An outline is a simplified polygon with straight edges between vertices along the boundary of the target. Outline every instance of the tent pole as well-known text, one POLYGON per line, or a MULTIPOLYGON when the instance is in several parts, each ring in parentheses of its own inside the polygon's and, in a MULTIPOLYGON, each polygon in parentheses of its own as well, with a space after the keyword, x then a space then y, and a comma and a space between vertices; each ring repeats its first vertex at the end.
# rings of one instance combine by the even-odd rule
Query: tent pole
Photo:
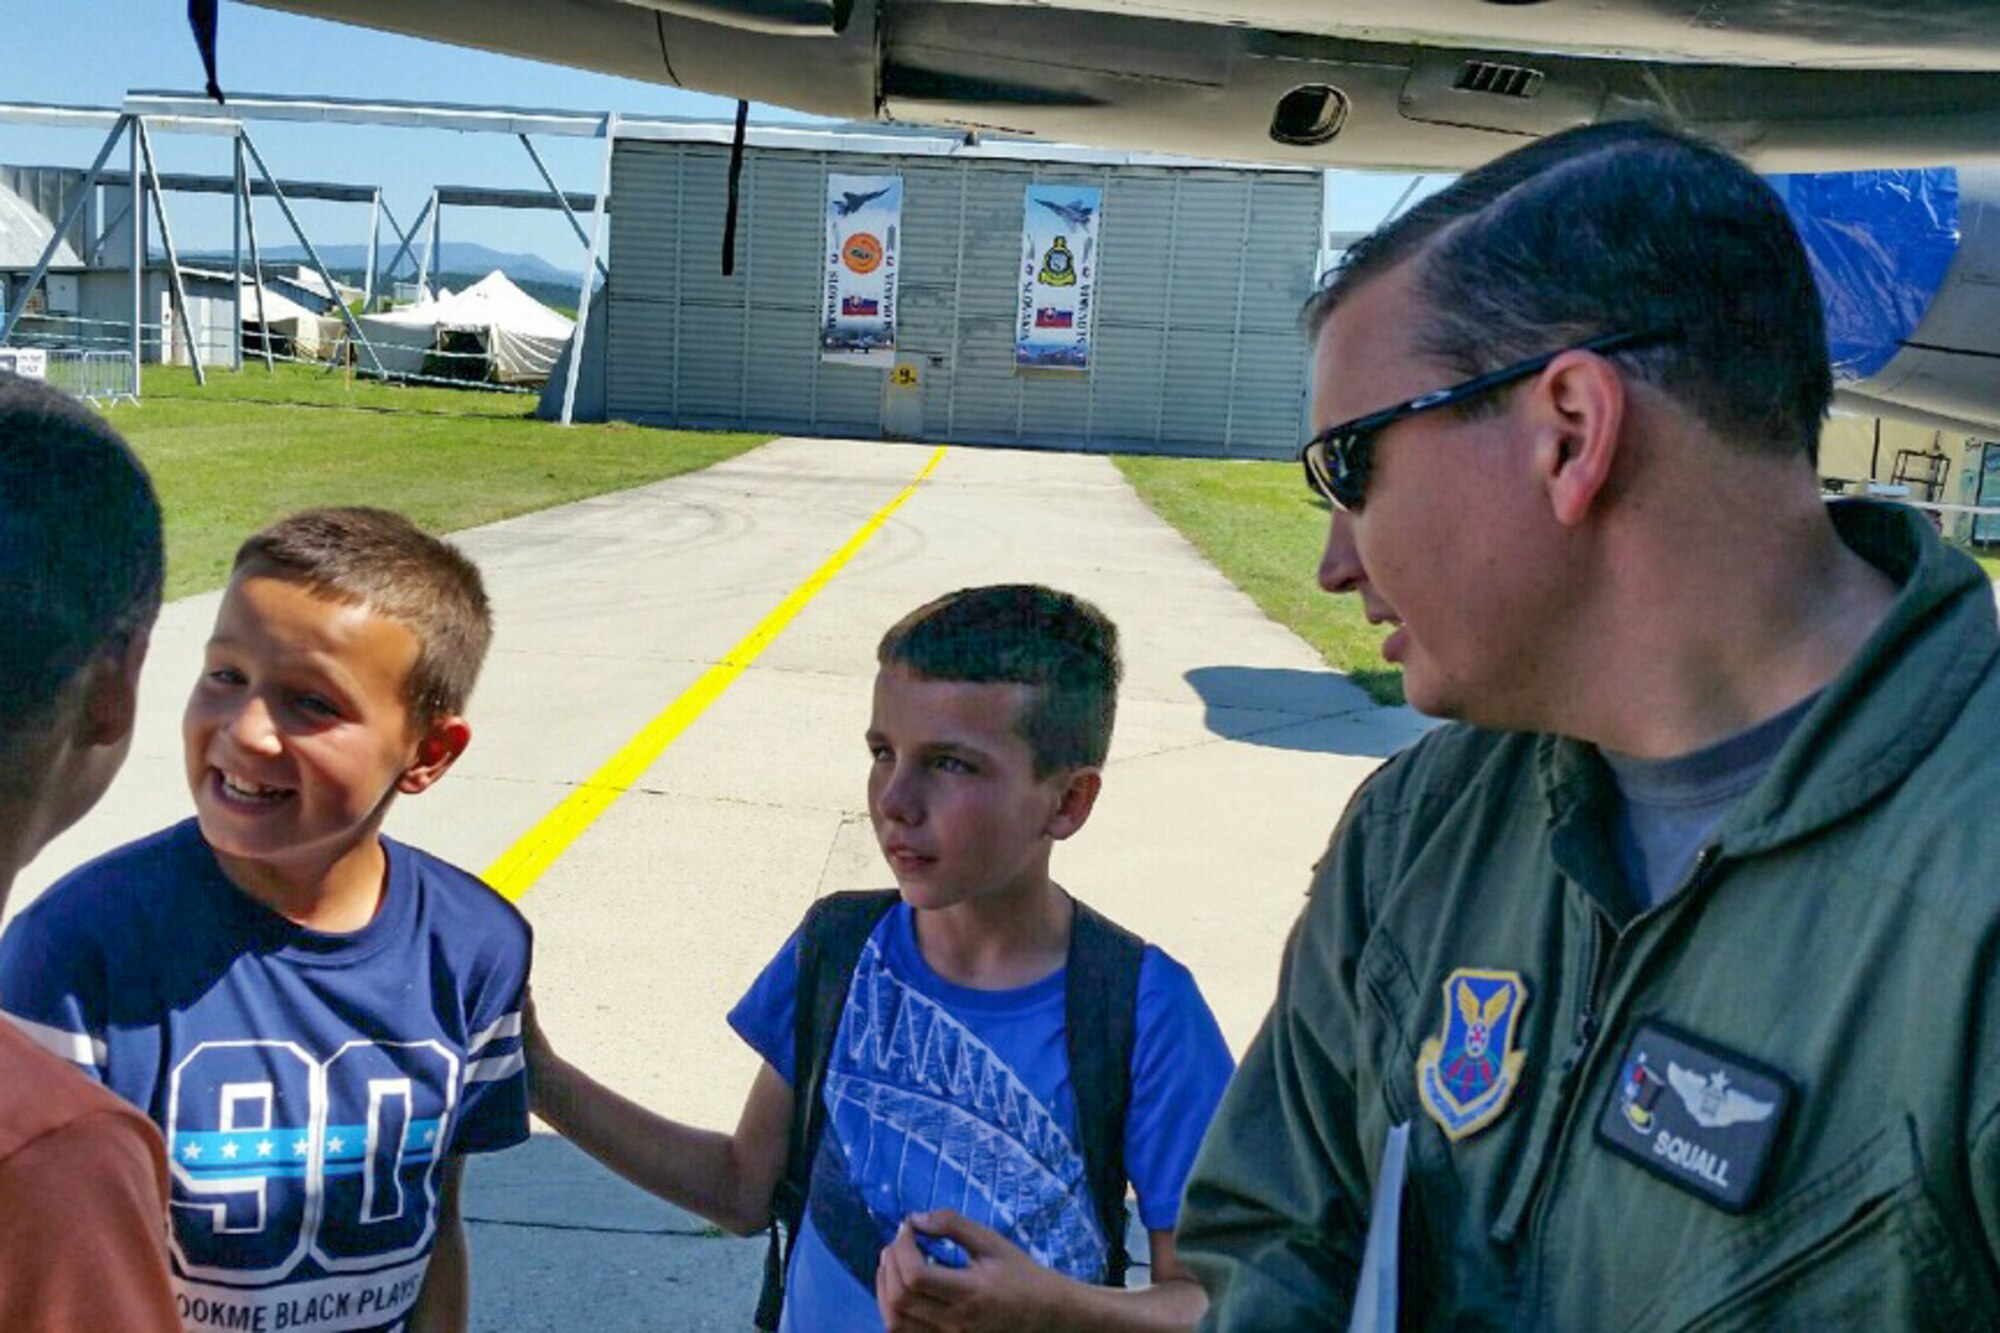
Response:
MULTIPOLYGON (((527 151, 579 240, 588 248, 591 242, 564 193, 557 184, 529 137, 524 133, 517 136, 527 151)), ((600 260, 597 265, 599 275, 608 280, 608 270, 600 260)))
MULTIPOLYGON (((196 343, 182 275, 170 229, 155 159, 144 119, 138 118, 136 127, 149 182, 149 190, 162 235, 172 297, 180 321, 182 335, 198 387, 206 387, 206 378, 201 355, 196 343)), ((162 363, 167 361, 170 348, 163 329, 161 345, 162 363)))
POLYGON ((353 313, 339 297, 339 289, 303 229, 274 176, 245 128, 242 132, 242 142, 264 178, 267 185, 312 263, 315 270, 323 280, 352 337, 368 354, 379 376, 386 373, 371 344, 362 331, 353 313))
POLYGON ((25 311, 28 300, 44 279, 65 236, 73 226, 95 187, 97 179, 117 142, 120 133, 127 127, 130 117, 121 116, 114 125, 76 195, 68 207, 13 305, 5 314, 4 325, 0 325, 0 344, 4 344, 11 335, 25 311))
POLYGON ((573 412, 585 347, 587 324, 602 240, 603 221, 611 183, 612 168, 617 139, 618 117, 615 112, 606 115, 603 131, 606 144, 599 187, 594 204, 588 259, 580 291, 575 331, 572 339, 568 372, 560 421, 565 426, 573 424, 573 412))
POLYGON ((250 187, 243 145, 240 135, 234 141, 235 170, 242 202, 242 215, 249 243, 256 310, 262 334, 260 339, 266 371, 274 374, 274 360, 270 344, 271 338, 266 306, 261 258, 254 220, 254 193, 250 187))

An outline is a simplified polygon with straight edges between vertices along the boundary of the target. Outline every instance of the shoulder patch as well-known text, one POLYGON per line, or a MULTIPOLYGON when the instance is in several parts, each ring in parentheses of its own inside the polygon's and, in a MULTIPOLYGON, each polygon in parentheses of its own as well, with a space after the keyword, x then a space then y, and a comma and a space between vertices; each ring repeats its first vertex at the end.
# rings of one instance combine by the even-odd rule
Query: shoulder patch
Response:
POLYGON ((1514 1048, 1521 1014, 1529 999, 1526 983, 1518 972, 1472 968, 1455 969, 1443 982, 1444 1018, 1442 1035, 1424 1043, 1415 1069, 1419 1096, 1426 1111, 1452 1140, 1462 1139, 1486 1127, 1505 1111, 1517 1086, 1526 1055, 1514 1048))

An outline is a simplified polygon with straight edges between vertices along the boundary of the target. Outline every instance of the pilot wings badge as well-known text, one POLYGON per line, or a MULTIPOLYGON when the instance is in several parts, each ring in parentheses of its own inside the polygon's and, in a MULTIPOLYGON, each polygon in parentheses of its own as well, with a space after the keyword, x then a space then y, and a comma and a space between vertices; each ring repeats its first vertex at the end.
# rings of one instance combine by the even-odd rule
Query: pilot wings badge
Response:
POLYGON ((1682 1100, 1691 1118, 1702 1128, 1715 1129, 1741 1123, 1753 1123, 1768 1120, 1776 1108, 1775 1101, 1757 1099, 1732 1086, 1727 1072, 1719 1069, 1705 1077, 1670 1061, 1668 1065, 1668 1081, 1682 1100))
POLYGON ((1419 1097, 1428 1113, 1452 1140, 1463 1139, 1490 1124, 1505 1110, 1519 1082, 1526 1054, 1514 1049, 1520 1015, 1529 1000, 1526 984, 1517 972, 1462 968, 1453 971, 1444 982, 1444 1023, 1442 1035, 1424 1042, 1416 1067, 1419 1097))

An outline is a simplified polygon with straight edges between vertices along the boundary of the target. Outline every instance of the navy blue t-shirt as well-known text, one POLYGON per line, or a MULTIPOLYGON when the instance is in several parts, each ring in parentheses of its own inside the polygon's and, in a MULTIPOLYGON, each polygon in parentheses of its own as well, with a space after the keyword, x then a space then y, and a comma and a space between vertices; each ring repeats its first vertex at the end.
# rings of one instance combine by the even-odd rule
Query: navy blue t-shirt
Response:
MULTIPOLYGON (((876 927, 857 962, 823 1087, 827 1123, 787 1281, 782 1328, 788 1333, 882 1329, 872 1289, 877 1258, 907 1214, 949 1207, 1005 1235, 1041 1265, 1086 1282, 1101 1280, 1109 1257, 1082 1161, 1067 1049, 1065 970, 1014 990, 983 990, 954 985, 931 970, 917 945, 912 908, 899 901, 876 927)), ((1148 945, 1140 969, 1124 1156, 1144 1227, 1171 1230, 1192 1159, 1234 1066, 1218 1026, 1187 968, 1148 945)), ((799 971, 795 933, 728 1016, 732 1026, 788 1083, 795 1083, 793 1029, 799 971)))
POLYGON ((525 919, 477 878, 386 837, 387 889, 374 919, 359 931, 332 936, 298 927, 232 887, 191 819, 82 867, 45 893, 0 937, 0 1008, 26 1032, 148 1114, 165 1133, 171 1177, 171 1250, 183 1316, 191 1330, 302 1327, 329 1333, 399 1328, 420 1291, 436 1232, 441 1164, 445 1156, 505 1149, 527 1137, 527 1090, 519 1027, 532 943, 525 919))

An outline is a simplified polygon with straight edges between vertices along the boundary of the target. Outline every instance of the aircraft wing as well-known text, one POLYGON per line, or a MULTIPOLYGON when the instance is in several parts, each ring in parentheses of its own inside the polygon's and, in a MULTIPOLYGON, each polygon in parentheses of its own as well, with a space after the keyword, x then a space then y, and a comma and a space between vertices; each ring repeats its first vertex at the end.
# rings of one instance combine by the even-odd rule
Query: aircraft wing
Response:
POLYGON ((1663 112, 1730 145, 1763 170, 1798 171, 1990 161, 2000 149, 2000 5, 1990 0, 1587 0, 989 0, 251 0, 268 7, 857 121, 897 121, 1231 160, 1432 170, 1464 169, 1539 135, 1593 120, 1663 112))

